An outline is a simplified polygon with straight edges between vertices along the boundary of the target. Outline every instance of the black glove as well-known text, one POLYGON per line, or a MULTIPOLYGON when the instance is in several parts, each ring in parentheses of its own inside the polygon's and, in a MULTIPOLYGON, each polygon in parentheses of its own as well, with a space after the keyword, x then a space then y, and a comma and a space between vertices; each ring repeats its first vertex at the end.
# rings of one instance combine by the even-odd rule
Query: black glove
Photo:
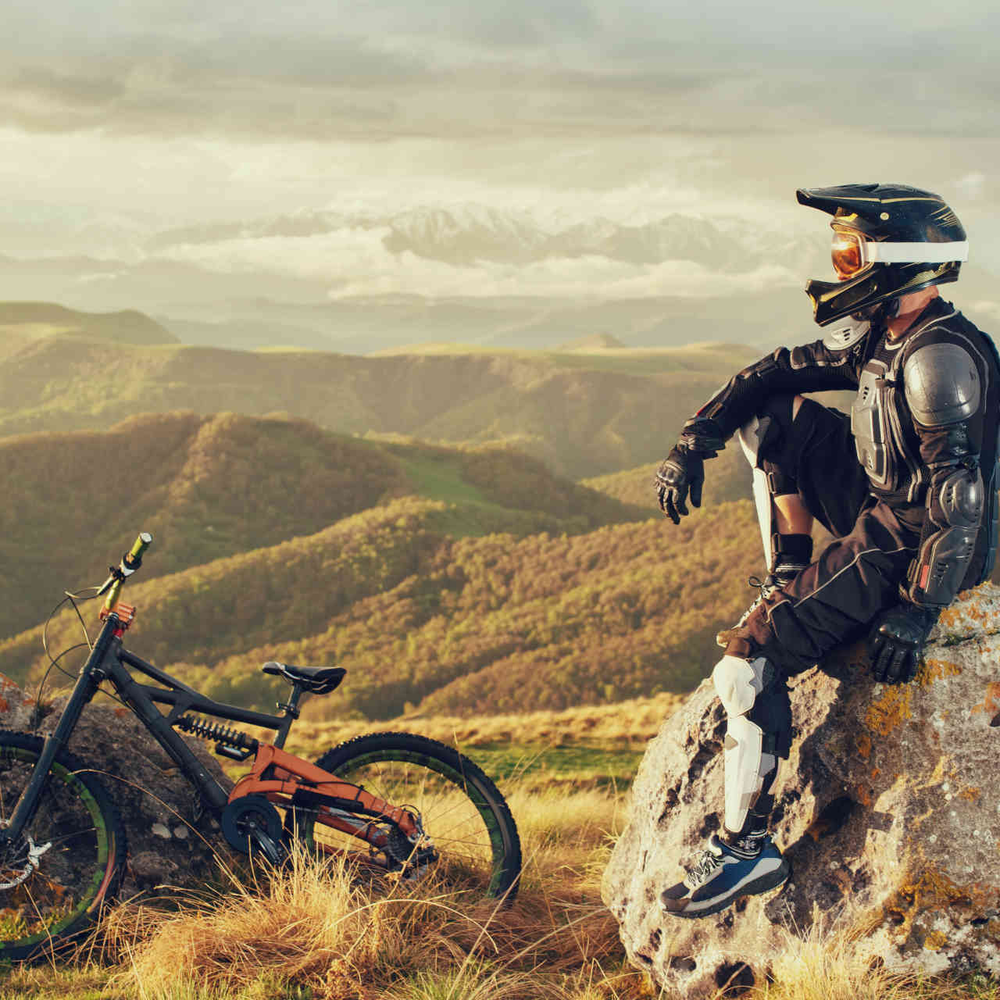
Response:
POLYGON ((703 458, 700 453, 690 452, 681 444, 673 448, 668 456, 661 464, 656 474, 655 487, 660 508, 676 524, 680 524, 680 517, 689 513, 685 502, 690 492, 690 501, 694 507, 700 507, 704 478, 703 458))
POLYGON ((938 608, 927 608, 908 603, 902 603, 881 613, 875 620, 868 638, 868 646, 873 676, 876 681, 893 684, 910 682, 915 675, 927 637, 937 620, 940 612, 938 608))
POLYGON ((654 484, 660 508, 676 524, 680 524, 680 517, 689 513, 685 502, 689 494, 693 507, 700 507, 704 478, 703 459, 714 457, 725 445, 720 429, 713 420, 705 418, 692 418, 685 425, 679 442, 661 464, 657 472, 654 484))

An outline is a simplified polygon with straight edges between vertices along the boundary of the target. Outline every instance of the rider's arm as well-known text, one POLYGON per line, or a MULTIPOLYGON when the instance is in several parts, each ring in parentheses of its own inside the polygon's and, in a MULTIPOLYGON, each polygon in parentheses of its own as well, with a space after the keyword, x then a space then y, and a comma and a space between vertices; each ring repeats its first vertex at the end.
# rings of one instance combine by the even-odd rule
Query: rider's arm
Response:
POLYGON ((704 480, 703 460, 715 456, 737 429, 748 421, 770 395, 776 392, 801 392, 856 388, 858 384, 857 371, 866 338, 862 335, 838 342, 834 334, 827 339, 792 348, 780 347, 771 354, 737 373, 686 422, 678 443, 659 467, 654 484, 660 508, 676 524, 687 512, 686 501, 689 490, 693 506, 700 506, 701 487, 704 480))
POLYGON ((985 506, 985 490, 979 462, 984 416, 985 397, 979 366, 958 337, 940 336, 923 338, 910 351, 903 370, 905 396, 920 443, 920 455, 927 474, 926 515, 917 556, 910 565, 905 586, 905 596, 911 603, 930 608, 941 608, 950 604, 962 585, 974 553, 985 506))
POLYGON ((858 354, 864 341, 842 348, 832 338, 790 348, 780 347, 771 354, 740 371, 703 405, 685 426, 686 433, 701 420, 711 420, 725 441, 756 412, 769 395, 779 392, 796 393, 840 389, 856 389, 858 384, 857 371, 858 354))

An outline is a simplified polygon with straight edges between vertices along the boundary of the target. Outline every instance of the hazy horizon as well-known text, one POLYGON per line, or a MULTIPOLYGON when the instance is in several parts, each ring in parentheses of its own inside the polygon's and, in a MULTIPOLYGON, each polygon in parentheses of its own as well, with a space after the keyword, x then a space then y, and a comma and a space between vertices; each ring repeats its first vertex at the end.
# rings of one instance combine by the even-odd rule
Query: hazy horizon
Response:
POLYGON ((859 181, 900 181, 940 192, 965 222, 977 266, 1000 272, 1000 213, 993 167, 998 157, 995 69, 980 41, 999 25, 1000 13, 983 2, 952 3, 945 18, 928 3, 908 5, 904 24, 891 4, 828 8, 786 2, 760 9, 731 4, 576 3, 554 0, 472 7, 453 2, 356 8, 342 3, 202 5, 145 0, 105 11, 105 16, 56 0, 44 10, 16 1, 8 14, 0 111, 1 175, 8 196, 0 207, 0 254, 20 260, 84 254, 133 266, 154 257, 226 275, 269 274, 326 288, 328 294, 422 294, 430 296, 634 296, 726 294, 803 285, 807 262, 799 253, 748 260, 744 273, 682 255, 638 263, 604 251, 512 261, 446 260, 386 245, 387 227, 349 225, 303 235, 232 234, 151 251, 151 239, 179 228, 327 213, 387 220, 408 212, 439 208, 467 214, 471 205, 552 234, 580 225, 644 226, 675 214, 723 226, 740 225, 822 248, 828 219, 795 204, 795 187, 859 181))

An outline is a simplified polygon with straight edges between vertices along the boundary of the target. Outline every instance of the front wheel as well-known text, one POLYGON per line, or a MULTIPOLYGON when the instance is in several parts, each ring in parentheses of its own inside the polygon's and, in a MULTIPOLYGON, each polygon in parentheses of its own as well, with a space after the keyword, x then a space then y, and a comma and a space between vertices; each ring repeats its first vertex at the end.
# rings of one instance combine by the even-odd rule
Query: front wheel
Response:
MULTIPOLYGON (((105 901, 112 899, 120 883, 125 857, 125 840, 117 810, 106 788, 86 766, 65 752, 60 752, 51 768, 33 820, 19 838, 0 845, 0 960, 18 961, 46 954, 87 929, 105 901)), ((44 740, 31 735, 2 731, 0 735, 0 827, 6 826, 40 755, 44 740)))
POLYGON ((404 806, 418 816, 426 839, 416 846, 400 842, 400 833, 389 829, 389 847, 380 851, 323 823, 321 811, 296 806, 288 817, 294 832, 310 849, 356 856, 367 850, 369 863, 377 868, 416 876, 426 872, 432 863, 449 885, 502 900, 505 906, 513 902, 521 869, 521 843, 509 807, 491 779, 476 764, 451 747, 425 737, 400 733, 375 733, 350 740, 325 753, 316 763, 320 768, 363 788, 394 806, 404 806))

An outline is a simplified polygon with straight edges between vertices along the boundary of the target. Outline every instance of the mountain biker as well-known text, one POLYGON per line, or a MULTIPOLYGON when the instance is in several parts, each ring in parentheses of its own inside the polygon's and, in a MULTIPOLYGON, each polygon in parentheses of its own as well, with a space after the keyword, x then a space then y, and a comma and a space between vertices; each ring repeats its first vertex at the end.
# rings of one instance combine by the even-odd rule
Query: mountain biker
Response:
POLYGON ((750 465, 767 569, 758 597, 734 626, 718 635, 725 652, 711 675, 727 715, 724 766, 725 803, 722 824, 684 880, 661 893, 666 913, 692 918, 716 912, 744 895, 768 891, 787 880, 791 868, 767 835, 779 757, 788 759, 792 720, 786 678, 815 664, 829 649, 867 634, 874 679, 887 684, 906 683, 914 677, 925 641, 940 612, 960 591, 983 581, 992 571, 997 537, 997 478, 1000 363, 993 341, 939 295, 938 285, 956 280, 969 251, 965 231, 955 214, 938 195, 903 185, 852 184, 796 191, 799 203, 832 215, 832 259, 839 281, 808 281, 816 324, 830 328, 822 340, 789 349, 785 347, 740 371, 685 424, 679 441, 658 469, 655 483, 661 509, 675 524, 700 502, 705 462, 736 432, 750 465), (849 417, 798 393, 848 388, 858 391, 849 417), (815 518, 835 536, 814 559, 810 531, 815 518))

